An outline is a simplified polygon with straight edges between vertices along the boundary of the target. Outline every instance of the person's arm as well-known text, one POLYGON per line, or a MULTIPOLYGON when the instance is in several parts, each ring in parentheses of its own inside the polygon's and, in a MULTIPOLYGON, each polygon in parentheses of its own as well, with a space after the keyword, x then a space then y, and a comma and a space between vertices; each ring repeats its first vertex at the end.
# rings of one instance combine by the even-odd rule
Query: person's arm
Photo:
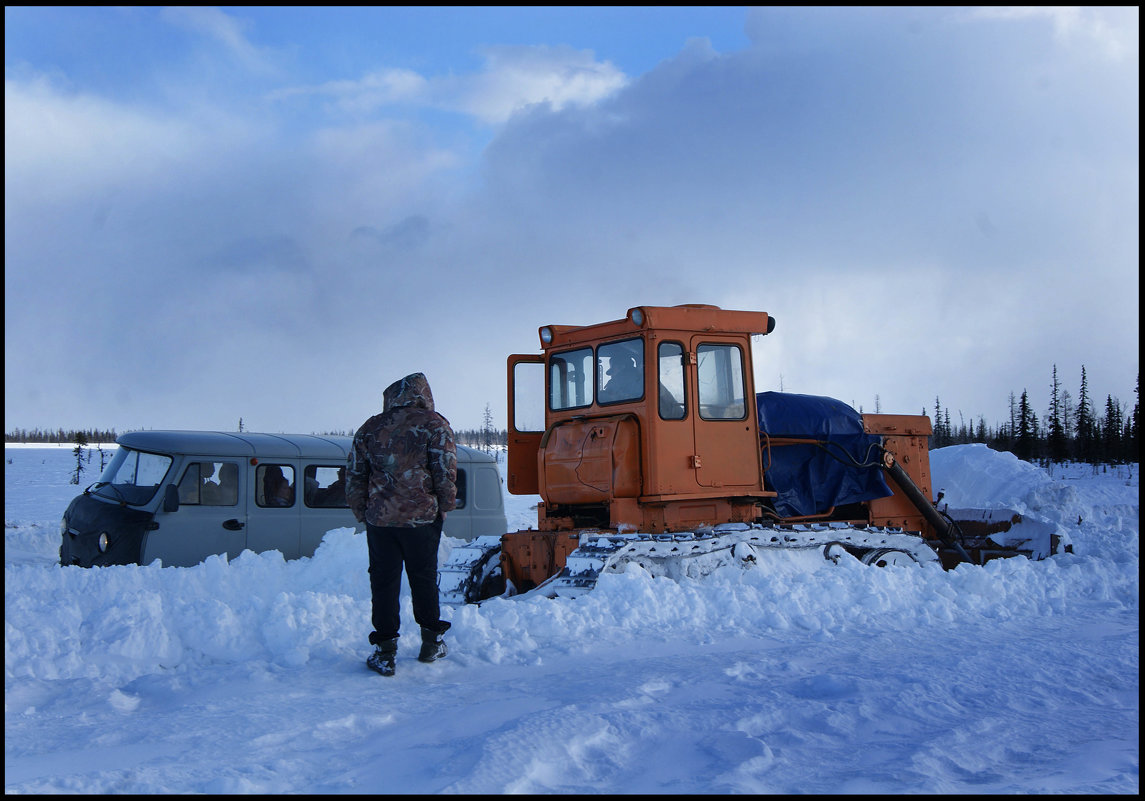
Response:
POLYGON ((347 462, 346 477, 346 497, 348 505, 358 522, 364 523, 367 503, 370 468, 360 428, 354 437, 347 462))
POLYGON ((457 464, 455 438, 451 428, 443 417, 433 430, 428 447, 428 465, 438 502, 439 513, 443 516, 455 508, 457 492, 456 484, 457 476, 457 464))

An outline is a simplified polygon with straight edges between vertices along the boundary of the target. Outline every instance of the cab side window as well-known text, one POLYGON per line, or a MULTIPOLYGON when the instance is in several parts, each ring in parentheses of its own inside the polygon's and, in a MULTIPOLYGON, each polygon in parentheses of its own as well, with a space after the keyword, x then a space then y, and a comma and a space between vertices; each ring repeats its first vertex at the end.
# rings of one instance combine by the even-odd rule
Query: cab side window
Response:
POLYGON ((193 462, 187 466, 178 486, 179 501, 180 505, 198 505, 200 501, 200 489, 202 482, 199 462, 193 462))
POLYGON ((291 465, 283 464, 263 464, 258 466, 256 473, 256 504, 261 507, 289 507, 294 505, 294 490, 295 486, 294 469, 291 465))
POLYGON ((709 420, 740 420, 746 417, 743 358, 741 349, 733 344, 700 344, 697 350, 698 393, 701 419, 709 420))
POLYGON ((181 505, 226 506, 233 506, 237 504, 239 467, 235 462, 216 462, 205 461, 189 463, 178 486, 181 505))
POLYGON ((660 343, 658 350, 659 370, 658 404, 660 417, 667 420, 680 420, 686 416, 683 349, 681 344, 673 342, 660 343))

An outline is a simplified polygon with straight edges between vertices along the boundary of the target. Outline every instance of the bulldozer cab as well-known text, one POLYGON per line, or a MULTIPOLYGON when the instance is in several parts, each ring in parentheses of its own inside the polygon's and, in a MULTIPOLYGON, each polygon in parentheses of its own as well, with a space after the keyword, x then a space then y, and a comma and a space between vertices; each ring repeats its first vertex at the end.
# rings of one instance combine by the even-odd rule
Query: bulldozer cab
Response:
POLYGON ((695 306, 635 307, 621 320, 585 326, 544 326, 539 331, 543 355, 513 355, 508 361, 509 450, 508 489, 513 494, 541 494, 538 528, 552 531, 594 526, 614 530, 672 531, 725 522, 747 522, 757 517, 760 500, 771 495, 763 487, 752 373, 751 335, 769 333, 775 323, 766 313, 733 311, 695 306))

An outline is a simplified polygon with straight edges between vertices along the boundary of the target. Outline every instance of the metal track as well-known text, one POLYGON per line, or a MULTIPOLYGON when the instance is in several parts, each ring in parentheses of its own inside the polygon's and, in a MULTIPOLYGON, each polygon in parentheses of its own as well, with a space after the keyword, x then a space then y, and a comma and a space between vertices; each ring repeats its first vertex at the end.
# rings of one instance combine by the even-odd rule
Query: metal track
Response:
MULTIPOLYGON (((759 561, 758 557, 775 550, 818 552, 826 559, 837 563, 841 558, 859 558, 863 563, 879 566, 939 563, 935 549, 919 536, 892 529, 829 523, 809 525, 771 526, 727 524, 691 532, 668 534, 619 533, 603 530, 585 530, 580 533, 580 544, 567 558, 565 569, 527 594, 539 594, 551 597, 576 597, 592 590, 603 573, 624 571, 628 563, 634 562, 655 575, 677 579, 702 577, 724 565, 737 564, 746 567, 759 561)), ((442 603, 457 605, 481 600, 481 588, 499 566, 500 537, 482 537, 454 550, 440 572, 439 581, 442 603)))
POLYGON ((551 596, 575 597, 592 589, 603 573, 622 572, 631 561, 655 575, 673 578, 699 578, 724 565, 735 564, 748 567, 769 550, 819 551, 825 559, 836 562, 848 554, 872 565, 917 564, 939 561, 937 554, 922 538, 895 530, 832 524, 769 527, 728 524, 708 530, 678 534, 649 535, 645 534, 619 535, 602 532, 602 536, 593 538, 591 532, 583 532, 581 538, 586 541, 570 554, 565 568, 550 585, 551 596))
POLYGON ((445 564, 440 567, 438 573, 439 598, 441 603, 449 605, 461 605, 467 603, 475 603, 482 600, 481 591, 487 579, 500 568, 501 536, 481 536, 469 541, 466 545, 454 548, 445 564))

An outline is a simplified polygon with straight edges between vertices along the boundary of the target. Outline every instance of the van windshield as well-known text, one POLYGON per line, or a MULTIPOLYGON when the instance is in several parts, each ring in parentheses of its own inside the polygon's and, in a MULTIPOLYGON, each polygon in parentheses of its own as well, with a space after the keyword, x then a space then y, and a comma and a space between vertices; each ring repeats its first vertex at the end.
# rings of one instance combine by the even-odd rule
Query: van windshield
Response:
POLYGON ((98 481, 88 489, 90 493, 112 500, 132 505, 142 505, 149 502, 163 482, 172 464, 170 456, 139 451, 121 445, 98 481))

